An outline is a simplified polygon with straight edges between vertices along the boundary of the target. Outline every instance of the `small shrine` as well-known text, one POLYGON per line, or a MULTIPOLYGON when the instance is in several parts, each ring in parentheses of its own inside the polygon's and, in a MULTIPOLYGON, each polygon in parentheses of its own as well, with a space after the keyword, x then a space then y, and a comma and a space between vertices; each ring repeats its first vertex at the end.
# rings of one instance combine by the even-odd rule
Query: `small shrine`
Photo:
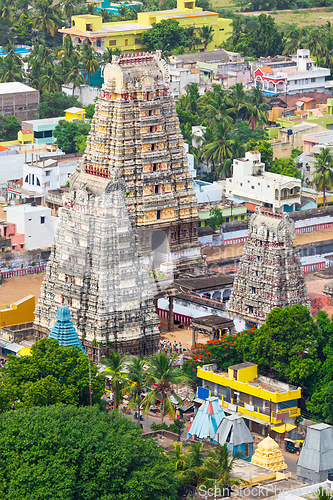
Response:
POLYGON ((70 347, 75 346, 81 349, 84 354, 85 352, 79 338, 76 330, 73 324, 69 308, 65 306, 59 306, 57 312, 56 321, 49 334, 47 338, 52 338, 57 340, 60 346, 70 347))
POLYGON ((268 469, 274 471, 278 471, 288 468, 285 462, 281 451, 277 443, 268 435, 264 440, 259 443, 257 448, 252 456, 251 463, 268 469))
POLYGON ((191 438, 194 439, 203 439, 207 438, 213 440, 213 439, 220 424, 225 417, 225 414, 219 402, 217 397, 208 397, 204 403, 200 406, 194 419, 190 424, 187 430, 187 439, 191 438))
POLYGON ((238 415, 229 415, 222 420, 213 439, 216 442, 221 445, 227 444, 229 450, 234 456, 237 452, 241 452, 243 456, 242 460, 250 461, 253 453, 253 437, 242 416, 238 415))

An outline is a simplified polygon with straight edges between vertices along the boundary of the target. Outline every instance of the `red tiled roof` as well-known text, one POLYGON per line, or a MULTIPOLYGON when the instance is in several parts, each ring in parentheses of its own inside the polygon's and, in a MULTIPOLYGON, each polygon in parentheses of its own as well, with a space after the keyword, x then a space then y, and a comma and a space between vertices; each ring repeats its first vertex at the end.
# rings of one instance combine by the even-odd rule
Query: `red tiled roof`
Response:
POLYGON ((22 185, 23 185, 23 177, 17 180, 17 184, 22 185))
POLYGON ((9 149, 8 147, 2 146, 0 144, 0 152, 3 151, 5 151, 9 149))
POLYGON ((304 103, 313 101, 315 99, 307 97, 303 97, 299 99, 300 101, 304 102, 304 103))
POLYGON ((24 129, 26 130, 21 130, 21 133, 24 134, 32 134, 32 131, 28 129, 24 129))
POLYGON ((264 67, 259 67, 258 69, 262 71, 264 73, 274 73, 274 71, 268 66, 264 67))
POLYGON ((255 212, 256 208, 256 205, 255 205, 251 203, 246 203, 247 211, 251 212, 255 212))

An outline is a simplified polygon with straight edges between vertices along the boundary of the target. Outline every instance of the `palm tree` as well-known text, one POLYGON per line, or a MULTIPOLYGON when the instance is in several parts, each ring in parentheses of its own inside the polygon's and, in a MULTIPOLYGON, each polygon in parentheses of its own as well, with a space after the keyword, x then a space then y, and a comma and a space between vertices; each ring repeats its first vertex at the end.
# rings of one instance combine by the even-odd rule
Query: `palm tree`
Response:
POLYGON ((44 73, 40 78, 40 83, 39 87, 41 91, 46 92, 52 92, 61 91, 62 83, 63 85, 63 80, 57 68, 50 64, 46 64, 48 65, 43 69, 44 73))
POLYGON ((193 25, 186 28, 186 36, 189 42, 189 49, 190 51, 194 49, 195 47, 195 45, 199 44, 201 41, 202 40, 198 37, 196 29, 194 25, 193 25))
POLYGON ((268 121, 268 113, 269 105, 267 104, 263 93, 259 87, 255 86, 249 95, 249 98, 253 105, 252 114, 252 120, 251 120, 254 125, 254 127, 257 126, 260 121, 267 125, 268 121))
POLYGON ((233 124, 233 119, 231 115, 233 111, 229 101, 227 92, 220 87, 219 91, 209 92, 199 98, 198 103, 198 109, 199 113, 203 118, 205 124, 210 125, 216 122, 224 122, 229 126, 233 124))
POLYGON ((148 394, 144 399, 143 404, 148 408, 150 404, 155 404, 157 398, 161 403, 161 423, 163 423, 165 414, 168 414, 173 419, 175 415, 175 409, 170 399, 172 395, 177 401, 182 402, 175 392, 172 386, 182 383, 186 378, 180 370, 173 367, 173 363, 176 357, 174 353, 172 357, 167 356, 164 352, 153 354, 148 364, 148 383, 150 387, 150 390, 148 394))
POLYGON ((21 64, 19 64, 14 60, 12 56, 8 55, 0 62, 0 82, 22 82, 23 78, 22 75, 22 71, 21 64))
POLYGON ((93 48, 89 45, 87 41, 85 41, 82 46, 81 57, 82 69, 87 73, 88 77, 88 85, 90 85, 90 75, 95 73, 99 69, 100 63, 100 58, 93 48))
POLYGON ((112 57, 115 55, 119 56, 120 55, 120 51, 117 47, 117 49, 113 49, 109 47, 108 46, 105 50, 105 51, 102 56, 102 59, 101 64, 113 63, 112 62, 112 57))
POLYGON ((232 470, 236 460, 242 458, 243 454, 239 451, 232 457, 228 451, 227 442, 222 446, 218 446, 215 448, 209 450, 207 459, 205 460, 203 466, 199 468, 202 479, 201 483, 208 488, 219 488, 223 496, 229 496, 230 492, 230 488, 234 485, 239 485, 243 480, 232 475, 232 470), (225 494, 225 490, 229 490, 227 494, 225 494))
POLYGON ((120 17, 121 21, 123 21, 127 20, 129 15, 130 15, 130 9, 128 5, 124 4, 119 8, 118 9, 118 14, 120 17))
POLYGON ((61 19, 57 11, 57 9, 53 4, 53 0, 37 0, 35 5, 36 9, 34 16, 34 27, 35 27, 44 34, 48 32, 53 36, 54 34, 61 25, 61 19))
POLYGON ((183 442, 179 443, 181 444, 175 443, 173 443, 173 445, 174 449, 170 450, 167 454, 172 463, 173 463, 175 471, 183 471, 188 468, 187 467, 187 463, 186 456, 183 452, 183 442))
POLYGON ((253 115, 253 105, 250 99, 249 94, 245 89, 242 83, 238 83, 230 87, 226 101, 230 108, 229 111, 233 116, 235 121, 238 119, 246 120, 250 120, 253 115))
POLYGON ((10 0, 3 0, 1 4, 0 10, 1 18, 6 20, 10 22, 12 22, 14 17, 14 6, 12 1, 10 0))
POLYGON ((69 26, 71 26, 71 17, 73 16, 75 8, 75 5, 76 1, 74 0, 62 0, 61 4, 62 4, 64 15, 68 18, 69 26))
POLYGON ((213 26, 204 25, 198 29, 198 34, 201 40, 204 45, 204 51, 205 51, 208 45, 208 44, 212 42, 214 37, 214 31, 212 27, 213 26))
POLYGON ((182 484, 187 485, 191 485, 196 486, 200 483, 201 479, 201 468, 204 464, 205 456, 204 450, 205 444, 198 442, 193 442, 189 447, 185 455, 185 460, 186 466, 181 470, 178 469, 175 475, 180 480, 182 484))
POLYGON ((333 188, 333 158, 332 153, 330 148, 321 148, 320 153, 315 153, 316 160, 315 165, 314 177, 310 185, 316 185, 318 191, 323 191, 323 206, 326 207, 326 190, 333 188))
POLYGON ((73 88, 72 95, 74 95, 75 89, 78 85, 79 86, 84 83, 84 79, 81 75, 81 64, 80 57, 75 51, 69 59, 68 57, 68 61, 70 64, 70 68, 68 73, 66 77, 66 83, 71 83, 73 84, 73 88))
POLYGON ((106 373, 111 377, 111 382, 112 390, 114 398, 114 406, 117 410, 122 401, 122 395, 124 387, 126 383, 126 377, 124 371, 124 366, 127 360, 126 356, 122 357, 119 353, 115 351, 111 351, 109 358, 101 358, 101 363, 105 365, 108 369, 106 373))
POLYGON ((17 47, 12 41, 13 40, 8 40, 8 42, 6 46, 6 53, 7 57, 8 55, 12 57, 12 58, 17 64, 21 65, 22 63, 21 59, 15 51, 17 47))
POLYGON ((131 398, 129 402, 128 408, 133 407, 137 409, 138 415, 138 424, 140 424, 141 399, 142 394, 146 392, 148 388, 147 381, 147 372, 145 369, 146 359, 138 356, 131 359, 128 365, 128 376, 127 374, 128 385, 125 390, 129 392, 131 398))
POLYGON ((208 143, 203 147, 202 151, 202 155, 208 162, 212 163, 214 169, 216 165, 222 165, 225 159, 232 158, 232 151, 233 139, 231 139, 230 132, 231 131, 230 127, 223 122, 218 122, 215 126, 213 130, 212 136, 212 141, 208 143))
POLYGON ((63 46, 64 52, 64 56, 67 57, 71 57, 72 54, 74 50, 74 47, 72 39, 70 35, 67 35, 64 39, 63 46))

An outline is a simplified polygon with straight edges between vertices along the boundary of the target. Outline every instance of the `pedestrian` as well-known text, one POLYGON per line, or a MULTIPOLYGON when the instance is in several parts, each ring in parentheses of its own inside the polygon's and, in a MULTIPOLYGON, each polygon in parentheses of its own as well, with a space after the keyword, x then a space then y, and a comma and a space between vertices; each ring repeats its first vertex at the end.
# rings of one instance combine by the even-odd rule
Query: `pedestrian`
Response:
POLYGON ((160 347, 158 347, 158 354, 160 354, 160 351, 161 353, 160 347))
POLYGON ((170 342, 170 348, 169 346, 170 353, 170 357, 172 354, 172 346, 170 342))

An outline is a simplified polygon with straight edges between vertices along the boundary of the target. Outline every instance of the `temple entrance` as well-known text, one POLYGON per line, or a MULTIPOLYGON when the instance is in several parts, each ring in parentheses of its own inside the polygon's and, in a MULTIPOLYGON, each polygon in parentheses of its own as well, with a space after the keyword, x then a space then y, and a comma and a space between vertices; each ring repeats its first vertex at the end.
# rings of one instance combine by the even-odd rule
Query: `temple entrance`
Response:
POLYGON ((166 232, 161 230, 156 230, 158 231, 153 231, 152 236, 152 242, 151 246, 152 258, 153 269, 158 270, 162 262, 166 262, 167 258, 167 254, 169 253, 168 245, 168 241, 166 232))

